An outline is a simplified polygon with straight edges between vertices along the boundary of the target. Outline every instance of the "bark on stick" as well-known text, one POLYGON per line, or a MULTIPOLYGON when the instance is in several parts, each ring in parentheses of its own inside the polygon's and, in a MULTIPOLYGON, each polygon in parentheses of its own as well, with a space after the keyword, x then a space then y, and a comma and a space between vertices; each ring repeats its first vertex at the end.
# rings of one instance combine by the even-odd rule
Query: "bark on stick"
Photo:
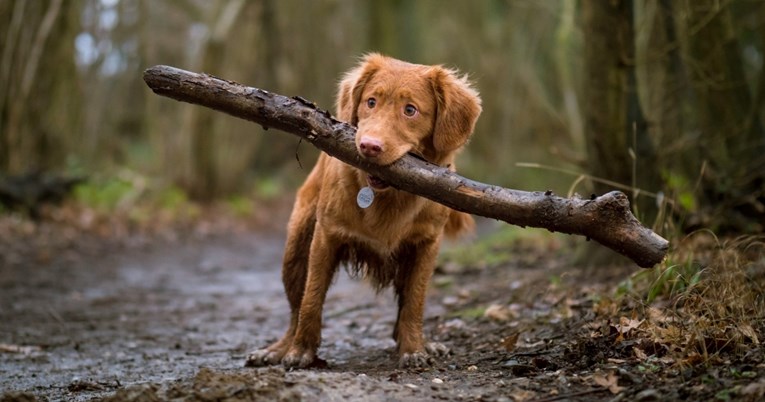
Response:
POLYGON ((266 128, 273 128, 299 136, 333 157, 383 179, 396 188, 422 196, 457 210, 499 220, 523 227, 527 226, 547 229, 551 231, 585 236, 631 259, 640 267, 651 267, 663 260, 669 247, 668 241, 642 225, 631 212, 627 196, 617 190, 592 199, 558 197, 549 192, 530 192, 508 189, 471 180, 408 154, 389 166, 379 166, 366 161, 357 154, 354 142, 355 127, 332 118, 330 113, 299 97, 290 98, 260 89, 246 86, 205 74, 195 73, 168 66, 154 66, 144 71, 144 80, 155 93, 181 101, 204 106, 257 123, 266 128))

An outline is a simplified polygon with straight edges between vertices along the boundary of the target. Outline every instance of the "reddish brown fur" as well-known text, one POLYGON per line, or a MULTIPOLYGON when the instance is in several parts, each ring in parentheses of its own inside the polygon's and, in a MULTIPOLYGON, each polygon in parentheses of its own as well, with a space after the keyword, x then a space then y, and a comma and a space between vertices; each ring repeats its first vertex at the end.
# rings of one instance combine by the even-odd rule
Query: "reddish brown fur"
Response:
MULTIPOLYGON (((299 191, 289 224, 283 266, 283 281, 292 312, 290 326, 283 338, 270 346, 249 356, 248 365, 277 364, 304 367, 314 364, 321 337, 321 316, 326 292, 340 264, 346 263, 352 272, 369 278, 377 290, 393 284, 398 298, 399 310, 394 332, 402 366, 419 365, 427 362, 422 326, 425 297, 443 233, 453 236, 472 228, 473 222, 470 216, 417 196, 390 188, 377 188, 366 173, 322 153, 317 164, 299 191), (362 209, 356 205, 356 196, 361 188, 371 184, 375 191, 374 201, 368 209, 362 209)), ((355 68, 345 75, 339 87, 337 110, 338 117, 357 126, 356 142, 360 155, 382 165, 390 164, 410 151, 434 163, 453 168, 455 155, 472 133, 481 108, 478 95, 465 78, 440 66, 416 65, 371 53, 355 68), (381 146, 381 153, 371 156, 363 152, 361 144, 370 141, 381 146), (403 113, 409 104, 418 110, 412 117, 403 113), (369 98, 375 98, 376 104, 370 108, 369 98)))

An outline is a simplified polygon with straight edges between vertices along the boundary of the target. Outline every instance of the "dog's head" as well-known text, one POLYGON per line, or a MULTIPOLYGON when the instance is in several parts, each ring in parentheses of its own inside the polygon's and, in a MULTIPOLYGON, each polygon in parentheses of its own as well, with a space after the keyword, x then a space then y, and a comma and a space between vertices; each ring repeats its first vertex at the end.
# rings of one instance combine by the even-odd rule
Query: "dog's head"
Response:
MULTIPOLYGON (((360 156, 380 165, 390 164, 409 152, 418 154, 435 163, 441 163, 449 158, 466 143, 474 129, 475 123, 481 112, 481 100, 466 78, 447 68, 412 64, 377 54, 370 54, 363 58, 360 64, 346 74, 341 82, 337 102, 337 117, 357 127, 355 142, 360 156)), ((376 188, 388 187, 383 183, 375 183, 373 179, 370 184, 376 188)))

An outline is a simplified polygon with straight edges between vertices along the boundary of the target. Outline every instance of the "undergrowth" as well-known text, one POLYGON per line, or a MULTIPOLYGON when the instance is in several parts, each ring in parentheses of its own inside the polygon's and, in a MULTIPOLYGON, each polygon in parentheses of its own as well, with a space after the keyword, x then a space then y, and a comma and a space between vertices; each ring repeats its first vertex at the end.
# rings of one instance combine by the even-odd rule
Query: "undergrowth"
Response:
MULTIPOLYGON (((622 190, 654 198, 660 208, 652 226, 655 231, 669 233, 671 249, 664 261, 653 269, 637 271, 619 283, 612 295, 590 295, 596 302, 594 308, 599 318, 613 322, 620 339, 628 338, 649 340, 662 348, 661 355, 677 366, 692 365, 748 356, 752 353, 763 354, 759 344, 765 337, 765 235, 753 235, 720 238, 711 230, 700 230, 688 235, 679 235, 681 225, 669 216, 669 208, 684 217, 689 213, 697 210, 696 200, 698 188, 682 177, 667 177, 667 183, 673 197, 639 191, 634 187, 611 182, 586 174, 533 164, 521 164, 521 166, 553 170, 576 176, 577 180, 572 184, 569 196, 582 181, 606 183, 622 190)), ((633 175, 638 162, 633 158, 633 175)), ((642 356, 643 352, 637 349, 636 354, 642 356)), ((703 166, 699 176, 703 175, 703 166)))
MULTIPOLYGON (((184 230, 190 227, 204 232, 249 229, 263 227, 271 228, 271 224, 283 226, 283 220, 275 221, 273 216, 282 214, 291 204, 285 189, 269 180, 255 182, 248 191, 228 196, 209 202, 199 202, 192 199, 182 188, 155 180, 127 169, 123 169, 115 174, 106 176, 92 176, 86 181, 75 186, 67 199, 59 205, 41 204, 39 222, 58 224, 106 236, 136 233, 151 233, 184 230)), ((27 222, 27 226, 36 224, 34 219, 21 211, 11 210, 0 210, 0 227, 5 228, 24 227, 13 222, 27 222)))
POLYGON ((564 236, 543 229, 523 228, 507 224, 500 229, 463 244, 444 248, 439 257, 439 266, 448 266, 447 270, 458 270, 485 269, 505 265, 511 263, 522 266, 532 266, 540 260, 550 256, 549 252, 557 252, 562 246, 560 239, 564 236), (541 249, 545 253, 540 253, 541 249))
POLYGON ((745 236, 721 240, 709 231, 700 231, 673 241, 674 246, 664 263, 652 270, 638 272, 623 281, 617 288, 613 302, 623 314, 629 311, 645 320, 634 336, 645 336, 665 347, 679 365, 705 363, 733 357, 740 358, 758 349, 765 332, 765 236, 745 236))
MULTIPOLYGON (((586 296, 593 301, 592 325, 603 321, 605 329, 598 336, 610 337, 617 333, 615 340, 635 343, 634 355, 645 364, 676 368, 712 364, 751 357, 752 353, 761 353, 760 343, 765 339, 765 236, 751 236, 721 239, 709 231, 701 231, 669 240, 672 248, 664 262, 652 269, 638 270, 616 284, 611 293, 602 287, 589 287, 599 279, 574 266, 583 282, 566 285, 580 287, 571 294, 592 293, 586 296)), ((524 268, 524 258, 552 258, 544 242, 559 242, 556 238, 509 227, 473 243, 445 251, 441 257, 441 265, 457 264, 464 270, 498 267, 502 269, 524 268)), ((454 313, 458 315, 477 315, 475 311, 468 310, 454 313)), ((558 286, 552 277, 549 284, 550 290, 558 286)))

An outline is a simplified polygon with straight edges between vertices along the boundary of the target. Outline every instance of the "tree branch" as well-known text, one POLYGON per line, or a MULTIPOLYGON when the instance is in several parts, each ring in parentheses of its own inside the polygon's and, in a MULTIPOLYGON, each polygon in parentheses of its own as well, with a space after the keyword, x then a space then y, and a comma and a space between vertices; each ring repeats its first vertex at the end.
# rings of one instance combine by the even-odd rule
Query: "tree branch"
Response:
POLYGON ((155 66, 144 71, 144 80, 155 93, 178 100, 204 106, 260 124, 265 128, 274 128, 299 136, 333 157, 381 178, 396 188, 422 196, 457 210, 504 221, 513 225, 545 228, 551 231, 586 236, 628 257, 641 267, 650 267, 662 261, 668 250, 669 242, 642 225, 631 213, 627 195, 616 191, 591 199, 557 197, 550 192, 524 192, 481 183, 468 179, 448 170, 408 155, 388 166, 379 166, 362 159, 357 152, 354 143, 355 128, 332 117, 330 113, 299 97, 290 98, 256 88, 245 86, 208 75, 190 72, 167 66, 155 66))

